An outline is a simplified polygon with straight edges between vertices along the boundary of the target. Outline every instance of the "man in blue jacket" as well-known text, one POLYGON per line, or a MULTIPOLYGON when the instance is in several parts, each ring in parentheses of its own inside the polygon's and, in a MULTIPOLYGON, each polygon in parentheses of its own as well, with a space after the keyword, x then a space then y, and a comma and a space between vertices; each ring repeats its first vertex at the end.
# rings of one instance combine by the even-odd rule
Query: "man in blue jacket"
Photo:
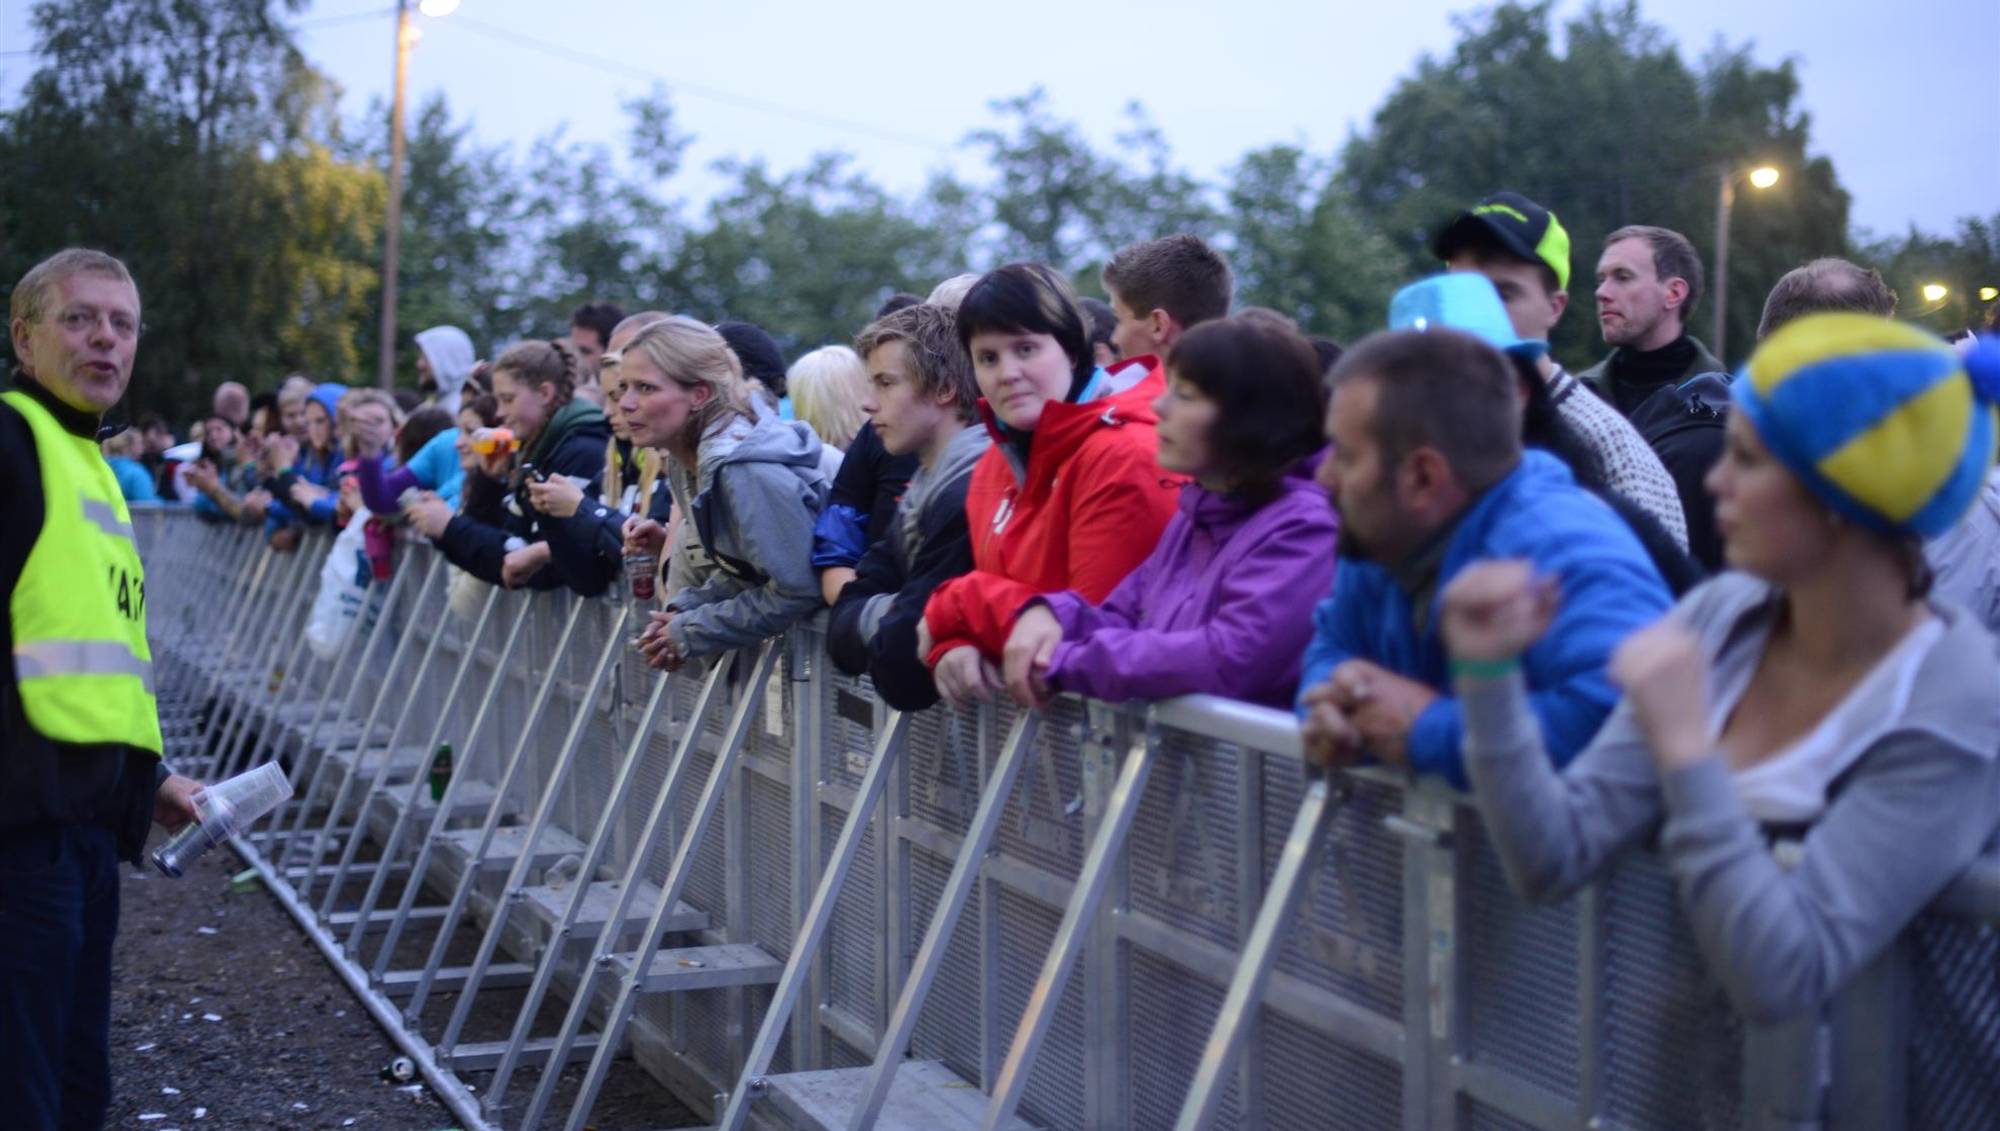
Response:
POLYGON ((1342 767, 1368 757, 1466 785, 1460 749, 1463 719, 1449 691, 1451 671, 1438 631, 1437 596, 1457 572, 1479 559, 1527 559, 1561 594, 1555 625, 1521 660, 1550 753, 1563 763, 1587 745, 1619 697, 1604 673, 1609 657, 1626 635, 1658 618, 1670 605, 1668 590, 1635 536, 1609 507, 1579 487, 1556 458, 1520 447, 1520 402, 1513 367, 1496 349, 1467 334, 1431 327, 1371 335, 1346 354, 1334 371, 1327 430, 1334 446, 1320 473, 1343 518, 1334 592, 1315 612, 1315 636, 1304 657, 1299 707, 1309 762, 1342 767))

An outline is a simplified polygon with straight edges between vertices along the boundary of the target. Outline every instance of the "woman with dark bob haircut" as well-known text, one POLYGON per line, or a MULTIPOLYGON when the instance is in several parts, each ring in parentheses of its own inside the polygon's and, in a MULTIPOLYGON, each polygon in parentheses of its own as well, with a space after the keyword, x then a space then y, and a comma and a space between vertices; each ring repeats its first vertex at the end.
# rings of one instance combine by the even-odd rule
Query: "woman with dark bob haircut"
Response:
POLYGON ((1154 402, 1165 389, 1160 374, 1144 374, 1131 386, 1095 365, 1085 315, 1075 294, 1059 273, 1041 264, 1016 263, 991 271, 971 287, 957 313, 958 334, 972 361, 982 420, 995 441, 972 470, 965 503, 974 569, 937 587, 927 603, 918 644, 942 696, 956 704, 990 697, 1002 686, 997 662, 1017 611, 1040 592, 1071 589, 1091 601, 1103 600, 1152 547, 1173 513, 1181 481, 1157 465, 1154 402))
POLYGON ((1166 388, 1155 401, 1160 466, 1192 477, 1156 549, 1100 605, 1072 590, 1032 597, 1018 613, 1004 653, 1003 674, 1009 692, 1025 705, 1038 705, 1062 690, 1110 700, 1208 693, 1281 706, 1294 694, 1316 602, 1330 590, 1337 537, 1337 517, 1313 474, 1323 453, 1320 426, 1325 401, 1317 354, 1298 332, 1269 321, 1240 317, 1197 325, 1176 343, 1166 361, 1166 388))

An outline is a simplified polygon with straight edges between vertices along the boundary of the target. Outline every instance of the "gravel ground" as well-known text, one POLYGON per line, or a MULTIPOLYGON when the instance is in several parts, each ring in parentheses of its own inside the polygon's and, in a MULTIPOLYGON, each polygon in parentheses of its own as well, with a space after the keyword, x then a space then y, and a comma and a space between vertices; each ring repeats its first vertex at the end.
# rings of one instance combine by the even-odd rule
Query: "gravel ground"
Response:
MULTIPOLYGON (((115 950, 111 1056, 115 1090, 107 1127, 151 1131, 330 1128, 360 1131, 437 1131, 458 1126, 450 1111, 420 1084, 400 1087, 382 1078, 382 1070, 399 1051, 277 902, 261 886, 244 894, 230 891, 229 878, 242 867, 231 852, 217 850, 202 857, 180 881, 125 866, 120 933, 115 950)), ((630 1061, 615 1064, 592 1118, 597 1131, 682 1127, 695 1122, 692 1115, 630 1061)), ((520 991, 481 993, 466 1039, 505 1035, 519 1006, 520 991)), ((443 994, 426 1011, 427 1030, 440 1027, 455 1000, 443 994)), ((518 1075, 509 1098, 523 1100, 537 1073, 529 1068, 518 1075)), ((580 1066, 569 1068, 555 1112, 565 1112, 580 1066)), ((454 957, 477 946, 477 935, 465 930, 455 940, 454 957)), ((544 1009, 538 1031, 553 1029, 561 1010, 544 1009)), ((471 1075, 476 1087, 490 1074, 471 1075)))

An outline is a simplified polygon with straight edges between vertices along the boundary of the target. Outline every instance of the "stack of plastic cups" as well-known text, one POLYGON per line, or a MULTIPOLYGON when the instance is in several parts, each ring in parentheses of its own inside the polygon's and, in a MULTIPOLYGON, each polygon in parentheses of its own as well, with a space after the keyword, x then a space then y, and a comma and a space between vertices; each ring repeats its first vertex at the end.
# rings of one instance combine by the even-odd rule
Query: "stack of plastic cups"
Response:
POLYGON ((294 791, 282 768, 275 762, 268 762, 224 781, 205 787, 192 796, 199 820, 184 827, 152 852, 151 858, 156 867, 167 876, 179 878, 191 862, 214 845, 228 839, 250 826, 293 796, 294 791))

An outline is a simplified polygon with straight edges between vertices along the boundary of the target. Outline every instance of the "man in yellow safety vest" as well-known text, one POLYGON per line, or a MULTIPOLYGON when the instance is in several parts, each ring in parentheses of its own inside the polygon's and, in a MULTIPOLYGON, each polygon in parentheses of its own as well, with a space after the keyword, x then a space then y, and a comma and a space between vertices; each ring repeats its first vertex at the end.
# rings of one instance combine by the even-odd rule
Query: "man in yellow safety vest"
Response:
POLYGON ((195 816, 191 798, 199 784, 165 770, 145 625, 145 581, 126 504, 97 446, 102 417, 126 392, 136 351, 140 309, 137 288, 123 263, 101 252, 70 248, 33 267, 11 291, 10 337, 20 370, 0 399, 0 591, 10 663, 0 664, 0 1089, 9 1126, 43 1129, 101 1128, 110 1094, 108 1046, 111 956, 118 916, 118 859, 138 861, 151 821, 177 828, 195 816))

